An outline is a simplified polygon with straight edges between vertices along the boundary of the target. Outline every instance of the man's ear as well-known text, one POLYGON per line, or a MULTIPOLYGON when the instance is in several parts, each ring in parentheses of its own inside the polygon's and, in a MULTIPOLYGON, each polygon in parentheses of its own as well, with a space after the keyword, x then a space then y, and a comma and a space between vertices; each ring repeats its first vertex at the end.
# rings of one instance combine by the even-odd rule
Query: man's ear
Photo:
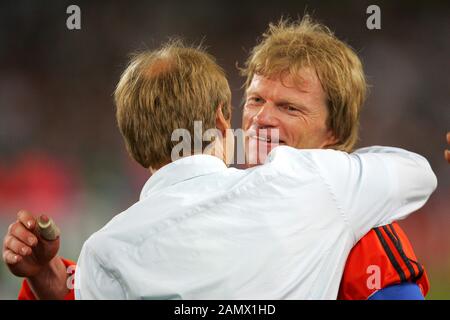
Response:
POLYGON ((216 111, 216 128, 221 132, 223 136, 225 136, 226 130, 230 128, 231 126, 231 122, 230 124, 231 116, 230 119, 226 119, 222 111, 222 105, 219 105, 216 111))
POLYGON ((340 141, 339 139, 335 137, 335 134, 331 131, 333 130, 328 130, 327 135, 327 137, 325 141, 322 146, 323 149, 331 148, 333 146, 339 143, 340 141))

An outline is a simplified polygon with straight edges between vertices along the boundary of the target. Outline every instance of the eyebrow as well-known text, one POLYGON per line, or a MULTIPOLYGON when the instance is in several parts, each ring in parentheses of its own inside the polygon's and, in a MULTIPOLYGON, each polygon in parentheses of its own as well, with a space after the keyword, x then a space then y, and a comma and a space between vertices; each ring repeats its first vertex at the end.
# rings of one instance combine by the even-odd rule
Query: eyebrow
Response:
POLYGON ((276 105, 291 105, 296 107, 304 111, 311 111, 311 108, 303 104, 289 101, 287 100, 282 100, 280 101, 276 101, 276 105))
MULTIPOLYGON (((295 102, 294 100, 290 100, 285 98, 275 101, 276 106, 277 105, 293 105, 304 110, 309 111, 311 110, 311 108, 299 102, 295 102)), ((245 100, 248 96, 253 95, 257 95, 261 97, 262 97, 258 90, 256 90, 248 88, 245 92, 245 95, 242 99, 245 104, 245 100)), ((306 92, 308 91, 304 91, 302 92, 306 92)))
POLYGON ((250 87, 245 90, 245 95, 254 94, 259 94, 258 92, 253 89, 250 89, 250 87))

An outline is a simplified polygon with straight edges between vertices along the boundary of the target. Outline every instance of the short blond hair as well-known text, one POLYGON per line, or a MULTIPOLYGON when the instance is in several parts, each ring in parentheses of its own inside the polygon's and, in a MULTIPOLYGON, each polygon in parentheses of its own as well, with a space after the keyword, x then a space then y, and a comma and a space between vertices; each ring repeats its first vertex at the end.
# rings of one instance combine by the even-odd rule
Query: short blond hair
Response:
POLYGON ((271 77, 277 75, 281 75, 286 72, 294 77, 299 74, 300 70, 305 67, 312 67, 317 74, 327 98, 327 105, 329 113, 327 124, 334 134, 338 142, 330 148, 351 152, 358 138, 359 120, 360 110, 366 98, 367 86, 361 61, 353 49, 343 42, 336 38, 329 28, 312 20, 310 16, 306 15, 300 21, 290 22, 282 19, 276 24, 270 24, 268 30, 264 33, 261 41, 252 51, 241 73, 246 77, 245 85, 247 89, 255 74, 271 77))
POLYGON ((194 121, 202 121, 203 129, 215 128, 216 111, 220 106, 225 117, 229 118, 231 114, 231 92, 223 69, 216 63, 214 58, 208 54, 200 47, 187 47, 179 40, 169 42, 157 50, 144 52, 134 55, 121 77, 114 94, 115 102, 117 108, 116 113, 119 128, 124 138, 127 149, 131 156, 145 168, 158 167, 171 161, 171 150, 177 142, 170 141, 174 129, 187 129, 194 137, 194 121))

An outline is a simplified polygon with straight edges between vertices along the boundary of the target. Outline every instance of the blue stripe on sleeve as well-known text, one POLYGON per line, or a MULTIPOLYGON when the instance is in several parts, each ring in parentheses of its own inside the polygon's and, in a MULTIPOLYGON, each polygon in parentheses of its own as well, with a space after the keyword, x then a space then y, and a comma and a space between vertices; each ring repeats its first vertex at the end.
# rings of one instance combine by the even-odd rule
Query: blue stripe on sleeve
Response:
POLYGON ((389 286, 385 288, 381 289, 372 295, 368 300, 425 300, 418 285, 414 283, 405 282, 400 284, 396 285, 389 286))

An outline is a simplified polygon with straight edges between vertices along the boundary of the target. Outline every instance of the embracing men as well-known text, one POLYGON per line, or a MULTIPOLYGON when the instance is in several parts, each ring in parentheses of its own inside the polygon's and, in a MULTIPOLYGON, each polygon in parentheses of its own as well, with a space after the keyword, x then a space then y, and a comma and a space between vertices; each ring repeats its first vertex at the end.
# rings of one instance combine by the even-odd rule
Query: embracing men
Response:
MULTIPOLYGON (((362 248, 358 254, 369 255, 363 261, 380 261, 382 288, 401 283, 410 283, 417 289, 427 290, 426 278, 398 225, 387 225, 405 217, 422 206, 436 187, 436 179, 427 161, 419 155, 396 148, 378 147, 366 148, 350 153, 357 139, 359 112, 365 98, 366 86, 363 70, 357 55, 326 28, 306 17, 298 23, 271 25, 261 43, 254 48, 243 72, 247 78, 243 122, 247 155, 256 154, 258 165, 245 170, 229 168, 224 164, 231 114, 231 93, 223 71, 210 56, 200 49, 187 47, 175 42, 134 57, 121 77, 115 93, 118 124, 129 152, 134 159, 153 173, 143 188, 138 202, 114 218, 86 241, 81 252, 75 277, 75 297, 83 299, 334 299, 338 297, 366 299, 379 288, 369 288, 366 281, 367 271, 358 256, 346 259, 354 246, 362 248), (173 161, 172 150, 176 143, 171 138, 176 129, 186 129, 195 137, 194 121, 201 121, 204 129, 217 129, 221 134, 216 136, 211 152, 189 155, 173 161), (348 273, 350 259, 355 259, 361 268, 348 273), (357 285, 345 284, 346 277, 350 277, 357 285)), ((29 213, 19 212, 19 221, 12 225, 4 241, 3 257, 14 274, 27 277, 23 289, 25 298, 63 298, 67 294, 65 266, 71 263, 56 256, 58 242, 50 243, 34 234, 35 220, 29 213)))

